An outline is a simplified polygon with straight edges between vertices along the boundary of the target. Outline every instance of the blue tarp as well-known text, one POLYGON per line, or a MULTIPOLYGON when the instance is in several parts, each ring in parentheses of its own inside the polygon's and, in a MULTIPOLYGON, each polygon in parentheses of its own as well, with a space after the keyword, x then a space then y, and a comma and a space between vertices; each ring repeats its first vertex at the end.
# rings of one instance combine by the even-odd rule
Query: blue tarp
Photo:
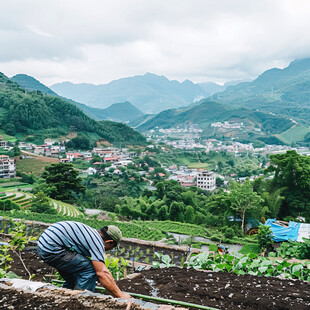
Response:
POLYGON ((300 228, 301 223, 297 223, 292 221, 289 222, 289 226, 288 227, 284 227, 278 224, 276 224, 276 219, 268 219, 265 224, 265 226, 270 226, 273 233, 273 237, 272 238, 275 242, 290 241, 297 241, 299 228, 300 228))

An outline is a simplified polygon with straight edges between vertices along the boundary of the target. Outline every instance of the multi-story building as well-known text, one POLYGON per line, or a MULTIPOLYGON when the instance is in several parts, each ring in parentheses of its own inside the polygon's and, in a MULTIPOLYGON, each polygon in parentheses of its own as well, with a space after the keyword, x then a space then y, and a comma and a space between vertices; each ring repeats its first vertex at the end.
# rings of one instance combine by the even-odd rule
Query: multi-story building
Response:
POLYGON ((216 175, 214 172, 210 171, 198 171, 197 174, 196 183, 197 187, 202 188, 200 189, 211 191, 215 189, 216 187, 216 175))
POLYGON ((15 160, 6 155, 0 155, 0 178, 12 178, 16 177, 15 160))

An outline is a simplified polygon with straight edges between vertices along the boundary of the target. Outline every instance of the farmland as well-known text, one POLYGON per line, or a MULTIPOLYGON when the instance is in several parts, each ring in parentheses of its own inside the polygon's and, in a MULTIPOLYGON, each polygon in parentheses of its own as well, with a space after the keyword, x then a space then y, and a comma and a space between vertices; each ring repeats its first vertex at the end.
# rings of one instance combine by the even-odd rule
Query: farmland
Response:
MULTIPOLYGON (((21 209, 25 210, 31 206, 31 201, 34 196, 33 194, 21 192, 22 191, 8 191, 4 193, 6 194, 0 197, 1 200, 5 200, 8 199, 16 203, 20 206, 21 209)), ((84 214, 77 209, 77 208, 72 205, 63 202, 50 199, 52 205, 53 205, 54 209, 56 209, 58 214, 63 216, 76 217, 83 215, 84 214)), ((45 215, 46 218, 50 217, 47 215, 45 215)), ((29 217, 26 215, 25 213, 26 217, 29 217)))
MULTIPOLYGON (((275 265, 266 258, 261 258, 256 255, 246 255, 238 259, 230 255, 223 255, 210 256, 203 254, 194 256, 181 268, 174 267, 167 258, 159 255, 157 259, 161 258, 164 268, 145 270, 131 275, 130 279, 123 279, 117 282, 120 288, 131 293, 141 294, 156 298, 163 298, 190 303, 206 307, 213 307, 217 309, 293 309, 307 309, 310 305, 310 282, 297 279, 301 276, 306 276, 310 271, 307 266, 302 275, 299 263, 288 263, 284 260, 275 265), (290 273, 294 280, 284 279, 285 273, 290 273), (288 271, 283 274, 283 269, 278 268, 279 264, 288 271), (270 273, 272 268, 273 274, 262 276, 264 272, 270 273), (184 279, 191 279, 185 282, 184 279)), ((24 262, 36 281, 46 281, 45 275, 51 273, 52 269, 41 261, 35 252, 29 251, 23 251, 24 262)), ((106 263, 112 274, 116 276, 124 265, 120 260, 106 256, 106 263)), ((24 278, 28 276, 21 263, 14 255, 11 271, 24 278)), ((26 303, 35 303, 37 299, 29 295, 26 303)), ((128 268, 129 273, 135 272, 132 268, 128 268)), ((14 301, 14 291, 10 291, 14 301)), ((46 301, 40 299, 43 304, 46 301)), ((92 299, 87 300, 91 303, 92 299)), ((89 309, 81 307, 80 309, 89 309)))

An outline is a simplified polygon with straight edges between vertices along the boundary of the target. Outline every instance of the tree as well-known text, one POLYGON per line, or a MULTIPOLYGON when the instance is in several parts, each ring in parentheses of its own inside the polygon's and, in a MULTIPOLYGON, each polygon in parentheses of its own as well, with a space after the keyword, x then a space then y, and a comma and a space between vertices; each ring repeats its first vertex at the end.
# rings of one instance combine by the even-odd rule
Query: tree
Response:
POLYGON ((255 210, 257 211, 261 208, 262 198, 253 191, 250 181, 247 181, 243 184, 233 183, 231 191, 229 195, 229 199, 231 203, 230 208, 235 211, 241 216, 242 222, 241 228, 244 234, 245 214, 251 210, 255 210))
POLYGON ((274 177, 271 182, 269 191, 274 194, 279 188, 283 189, 282 194, 280 194, 284 197, 279 211, 279 215, 282 219, 287 216, 294 216, 292 217, 304 216, 310 220, 309 210, 310 206, 310 157, 306 156, 300 155, 295 151, 288 151, 284 154, 270 155, 270 167, 266 170, 274 173, 274 177))
POLYGON ((51 203, 49 199, 46 194, 41 191, 40 190, 32 200, 31 203, 31 207, 28 209, 33 212, 39 213, 56 214, 57 212, 51 205, 51 203))
POLYGON ((185 217, 185 222, 190 223, 194 223, 195 221, 195 219, 194 210, 192 206, 186 206, 185 217))
POLYGON ((45 167, 45 171, 43 172, 42 176, 45 181, 47 185, 46 190, 48 195, 52 198, 63 201, 68 202, 73 202, 77 200, 77 196, 81 193, 85 191, 85 188, 82 184, 82 179, 78 177, 78 171, 74 169, 72 164, 62 163, 57 164, 52 164, 51 166, 45 167))
POLYGON ((158 214, 158 220, 163 221, 167 220, 168 216, 167 215, 168 209, 166 205, 164 205, 160 207, 158 214))

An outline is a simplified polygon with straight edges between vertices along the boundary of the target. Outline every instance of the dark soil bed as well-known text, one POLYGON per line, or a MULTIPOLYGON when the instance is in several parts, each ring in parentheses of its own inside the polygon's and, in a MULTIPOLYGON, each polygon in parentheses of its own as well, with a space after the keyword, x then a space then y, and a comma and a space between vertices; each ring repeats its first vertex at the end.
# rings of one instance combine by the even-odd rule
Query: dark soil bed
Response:
POLYGON ((298 280, 290 280, 268 277, 245 275, 242 276, 231 273, 215 272, 205 272, 192 269, 182 269, 174 267, 173 268, 155 269, 142 271, 137 277, 131 280, 120 280, 118 283, 121 289, 131 292, 171 299, 184 301, 201 305, 223 309, 269 309, 310 309, 310 283, 298 280))
MULTIPOLYGON (((45 282, 49 279, 49 275, 55 274, 56 270, 41 260, 36 252, 37 251, 22 251, 22 258, 30 273, 34 275, 34 278, 31 280, 45 282)), ((10 254, 13 259, 10 263, 12 267, 11 268, 12 271, 19 276, 25 279, 28 279, 28 274, 23 266, 22 262, 20 260, 17 255, 11 252, 10 254)))

